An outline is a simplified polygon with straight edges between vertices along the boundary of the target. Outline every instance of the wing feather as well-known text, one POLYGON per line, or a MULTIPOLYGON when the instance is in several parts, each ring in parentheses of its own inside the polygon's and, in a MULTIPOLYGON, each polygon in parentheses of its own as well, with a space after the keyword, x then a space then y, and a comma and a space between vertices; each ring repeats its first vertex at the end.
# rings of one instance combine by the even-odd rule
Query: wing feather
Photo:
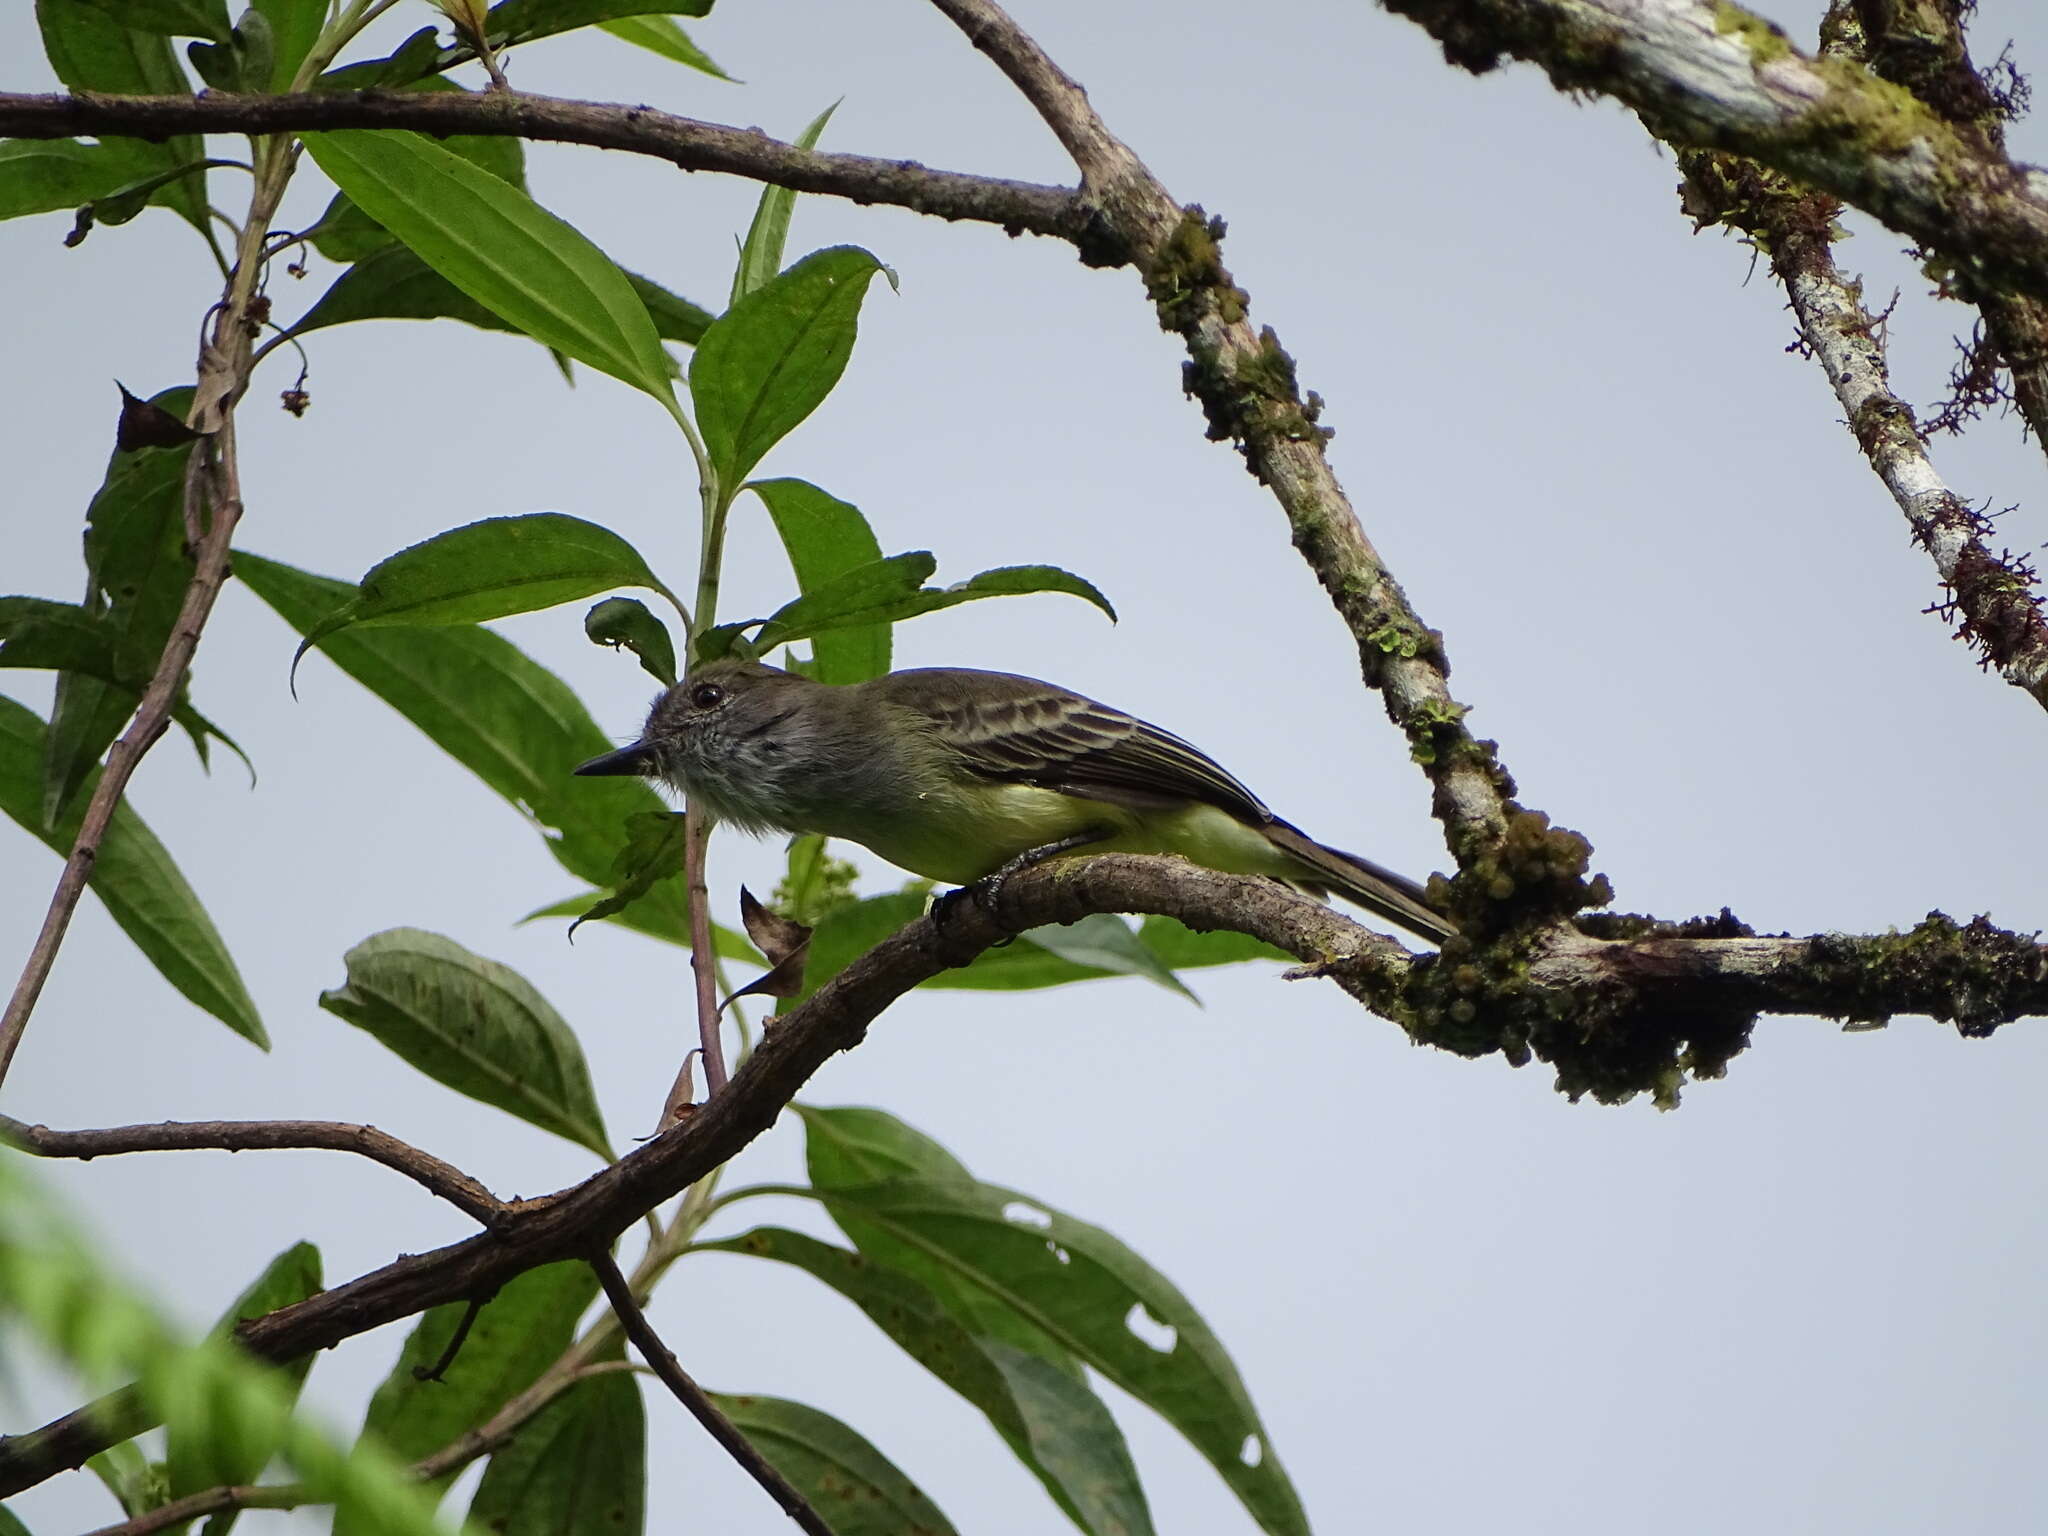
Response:
POLYGON ((915 669, 889 675, 868 686, 887 689, 888 700, 929 720, 935 738, 974 771, 994 779, 1058 790, 1081 797, 1137 807, 1156 807, 1186 800, 1210 804, 1254 826, 1271 822, 1272 813, 1246 786, 1187 741, 1126 713, 1043 681, 1010 674, 952 669, 915 669))

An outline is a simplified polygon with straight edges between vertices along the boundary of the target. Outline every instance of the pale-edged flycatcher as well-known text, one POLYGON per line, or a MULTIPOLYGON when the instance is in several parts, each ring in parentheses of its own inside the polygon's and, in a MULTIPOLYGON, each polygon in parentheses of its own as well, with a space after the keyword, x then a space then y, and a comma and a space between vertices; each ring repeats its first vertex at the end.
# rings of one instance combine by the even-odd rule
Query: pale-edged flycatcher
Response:
POLYGON ((1274 814, 1240 782, 1188 742, 1135 717, 1049 683, 1012 674, 962 669, 907 669, 854 685, 829 685, 759 663, 725 660, 704 664, 656 700, 639 741, 580 765, 579 775, 649 775, 670 784, 712 815, 745 831, 817 834, 849 840, 918 875, 964 885, 1059 852, 1176 854, 1217 871, 1275 876, 1319 896, 1330 892, 1433 942, 1455 931, 1416 883, 1354 855, 1320 844, 1274 814))

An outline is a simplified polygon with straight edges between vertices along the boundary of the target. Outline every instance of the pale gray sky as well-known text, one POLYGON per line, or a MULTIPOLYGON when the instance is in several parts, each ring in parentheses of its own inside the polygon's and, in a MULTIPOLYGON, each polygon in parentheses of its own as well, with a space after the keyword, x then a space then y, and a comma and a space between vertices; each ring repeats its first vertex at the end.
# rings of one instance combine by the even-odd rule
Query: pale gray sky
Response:
MULTIPOLYGON (((816 1079, 813 1102, 878 1104, 942 1140, 976 1172, 1115 1231, 1181 1285, 1233 1353, 1320 1530, 2013 1532, 2044 1512, 2042 1030, 2026 1023, 1979 1043, 1916 1019, 1870 1035, 1782 1019, 1677 1114, 1565 1104, 1544 1073, 1420 1051, 1335 992, 1260 968, 1198 977, 1201 1011, 1134 981, 1030 995, 920 994, 816 1079)), ((1018 14, 1175 193, 1229 219, 1226 260, 1329 405, 1335 467, 1423 616, 1446 633, 1461 697, 1537 806, 1588 835, 1625 908, 1676 916, 1728 906, 1761 929, 1879 931, 1941 909, 2048 927, 2038 798, 2048 721, 1921 614, 1938 590, 1813 365, 1791 354, 1782 294, 1731 239, 1690 233, 1669 161, 1622 111, 1564 100, 1532 70, 1454 74, 1420 31, 1365 4, 1019 0, 1018 14)), ((1271 503, 1202 427, 1134 277, 1083 269, 1065 246, 803 199, 790 250, 861 242, 900 272, 902 296, 875 288, 845 385, 766 465, 861 504, 888 550, 934 548, 942 581, 1025 560, 1069 565, 1110 594, 1121 625, 1061 597, 983 604, 906 625, 897 659, 1039 672, 1187 733, 1313 834, 1420 875, 1445 864, 1425 791, 1271 503)), ((10 1114, 67 1126, 220 1116, 369 1120, 465 1166, 502 1195, 541 1193, 588 1171, 586 1155, 432 1084, 314 1005, 356 940, 395 924, 440 930, 528 975, 580 1030, 615 1137, 649 1126, 679 1050, 683 957, 630 934, 510 925, 573 886, 510 810, 319 657, 285 693, 292 637, 253 596, 231 588, 201 651, 195 699, 255 757, 260 786, 165 742, 133 794, 219 922, 277 1041, 266 1057, 174 995, 88 900, 3 1095, 10 1114)), ((693 559, 695 491, 673 430, 642 397, 586 371, 572 392, 533 345, 444 323, 339 328, 313 339, 312 414, 297 422, 267 407, 290 374, 262 377, 245 412, 246 548, 348 578, 398 547, 472 518, 553 508, 615 524, 668 572, 693 559)), ((826 146, 1030 179, 1068 179, 1058 147, 998 74, 928 7, 728 0, 693 32, 746 86, 720 85, 606 38, 549 45, 513 62, 516 84, 791 132, 842 95, 826 146)), ((111 436, 114 375, 143 392, 186 379, 212 271, 181 223, 155 211, 66 252, 62 215, 0 225, 13 363, 0 437, 10 469, 4 590, 74 596, 79 525, 111 436)), ((679 1267, 652 1316, 707 1386, 801 1398, 854 1423, 976 1534, 1058 1531, 1065 1521, 985 1426, 842 1303, 780 1268, 712 1254, 679 1267)), ((338 1155, 192 1153, 46 1169, 130 1271, 186 1318, 203 1323, 279 1248, 318 1240, 331 1282, 465 1233, 466 1222, 386 1172, 338 1155)), ((597 152, 537 147, 533 190, 623 261, 716 309, 757 189, 597 152)), ((655 1529, 777 1533, 782 1517, 671 1404, 652 1395, 655 1529)), ((1842 262, 1905 294, 1891 333, 1902 392, 1933 398, 1964 312, 1932 306, 1898 239, 1859 221, 1842 262)), ((1253 1529, 1206 1464, 1112 1389, 1164 1532, 1253 1529)), ((633 665, 584 643, 576 605, 503 625, 627 738, 651 689, 633 665)), ((2041 457, 1997 421, 1937 451, 1958 492, 2018 509, 2000 526, 2016 549, 2042 543, 2041 457)), ((58 861, 10 824, 0 827, 0 953, 9 974, 36 928, 58 861)), ((393 1327, 319 1360, 308 1398, 350 1430, 403 1333, 393 1327)), ((756 611, 788 593, 764 519, 738 519, 727 609, 756 611)), ((2048 68, 2048 15, 2017 0, 1983 0, 1975 45, 2048 68)), ((13 1501, 38 1536, 117 1518, 81 1474, 13 1501)), ((46 87, 27 5, 0 14, 8 88, 46 87)), ((794 1177, 801 1135, 787 1124, 746 1154, 734 1181, 794 1177)), ((713 884, 773 884, 774 849, 727 842, 713 884)), ((72 1388, 32 1373, 9 1429, 72 1406, 72 1388)), ((761 1201, 731 1217, 817 1228, 811 1212, 761 1201)), ((2048 161, 2039 122, 2013 130, 2018 153, 2048 161)), ((1770 11, 1806 38, 1820 5, 1770 11)), ((6 690, 42 708, 41 681, 16 672, 6 690)))

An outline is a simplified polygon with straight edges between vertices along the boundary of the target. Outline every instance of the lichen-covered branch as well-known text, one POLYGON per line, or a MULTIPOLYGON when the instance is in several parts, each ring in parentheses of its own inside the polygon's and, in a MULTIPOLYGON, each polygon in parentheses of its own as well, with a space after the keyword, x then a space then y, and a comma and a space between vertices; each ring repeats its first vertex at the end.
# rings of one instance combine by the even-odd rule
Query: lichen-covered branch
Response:
MULTIPOLYGON (((2023 108, 2026 92, 2023 79, 2003 60, 1986 73, 1971 60, 1964 25, 1972 0, 1836 0, 1823 31, 1823 49, 1862 59, 1879 76, 1905 88, 1989 156, 2006 153, 2004 125, 2023 108)), ((1956 295, 1976 304, 1985 318, 1985 343, 2011 378, 2011 397, 2044 452, 2048 452, 2048 302, 1994 288, 1966 289, 1956 295)))
MULTIPOLYGON (((1883 319, 1865 308, 1859 283, 1842 275, 1832 258, 1840 203, 1738 155, 1680 149, 1684 207, 1700 224, 1721 223, 1743 232, 1769 259, 1790 300, 1804 346, 1823 368, 1857 443, 1906 518, 1915 542, 1928 551, 1949 594, 1941 610, 1957 622, 1958 632, 2009 682, 2048 708, 2048 633, 2030 561, 2009 551, 1992 552, 1990 518, 1947 487, 1935 468, 1911 407, 1893 392, 1888 380, 1883 319)), ((1827 57, 1859 58, 1864 39, 1850 0, 1837 0, 1823 29, 1827 57)), ((2026 310, 2034 301, 1993 294, 2009 315, 2026 310)), ((1896 0, 1853 0, 1857 7, 1891 5, 1896 0)))
POLYGON ((1560 916, 1601 897, 1575 875, 1560 888, 1541 887, 1532 868, 1519 883, 1501 867, 1501 852, 1521 811, 1492 744, 1473 738, 1447 685, 1448 663, 1440 635, 1424 624, 1366 534, 1324 451, 1331 432, 1317 424, 1323 402, 1299 388, 1294 362, 1271 329, 1253 329, 1247 296, 1220 261, 1222 223, 1177 202, 1142 162, 1105 127, 1082 91, 993 0, 932 0, 1019 87, 1077 161, 1086 198, 1114 247, 1127 251, 1146 283, 1163 327, 1181 336, 1189 352, 1183 384, 1205 409, 1212 439, 1237 443, 1254 475, 1271 490, 1288 518, 1294 542, 1356 637, 1366 680, 1377 689, 1433 782, 1435 808, 1463 876, 1455 903, 1472 919, 1504 882, 1518 895, 1560 916))
POLYGON ((484 92, 321 92, 284 95, 119 96, 85 93, 50 95, 0 93, 0 134, 30 139, 112 135, 157 139, 180 133, 260 134, 349 128, 402 129, 436 136, 494 134, 628 151, 664 159, 684 170, 721 172, 865 204, 887 204, 942 218, 990 223, 1010 231, 1056 236, 1085 246, 1092 236, 1085 211, 1072 189, 926 169, 912 162, 805 150, 759 133, 685 118, 646 107, 583 102, 510 91, 484 92))
MULTIPOLYGON (((1647 1091, 1668 1100, 1683 1077, 1718 1073, 1760 1013, 1819 1014, 1858 1022, 1918 1010, 1982 1036, 2009 1019, 2048 1012, 2048 947, 1980 920, 1960 926, 1936 914, 1906 935, 1755 938, 1729 917, 1673 926, 1636 918, 1581 918, 1588 931, 1529 934, 1518 957, 1451 940, 1440 957, 1422 957, 1281 885, 1157 857, 1113 855, 1057 862, 1020 873, 1004 885, 991 913, 972 901, 953 905, 942 922, 920 918, 864 955, 775 1025, 726 1088, 679 1125, 575 1187, 510 1207, 486 1231, 438 1250, 409 1256, 241 1327, 237 1340, 258 1358, 284 1362, 443 1303, 484 1293, 541 1264, 591 1254, 658 1205, 728 1160, 763 1131, 830 1056, 858 1044, 872 1022, 913 986, 1019 932, 1100 912, 1163 913, 1199 931, 1225 929, 1254 935, 1305 962, 1299 974, 1326 977, 1421 1040, 1472 1055, 1538 1056, 1555 1066, 1561 1087, 1610 1099, 1647 1091)), ((150 1426, 134 1393, 117 1393, 28 1434, 0 1440, 0 1498, 14 1494, 150 1426)))
POLYGON ((1450 62, 1480 73, 1510 56, 1539 64, 1560 90, 1607 95, 1636 109, 1654 134, 1675 144, 1737 152, 1864 210, 1942 258, 1976 289, 2005 289, 2048 301, 2048 171, 2016 163, 1977 136, 1966 134, 1907 90, 1846 59, 1816 59, 1799 51, 1774 24, 1726 0, 1381 0, 1388 10, 1417 22, 1441 43, 1450 62))

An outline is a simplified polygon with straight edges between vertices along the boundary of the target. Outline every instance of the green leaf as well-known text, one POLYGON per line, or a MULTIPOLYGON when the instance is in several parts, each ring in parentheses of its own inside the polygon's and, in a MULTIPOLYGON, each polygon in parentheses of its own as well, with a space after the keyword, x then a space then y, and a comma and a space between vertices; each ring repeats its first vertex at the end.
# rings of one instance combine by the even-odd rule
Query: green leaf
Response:
POLYGON ((660 340, 643 304, 621 271, 592 242, 514 187, 418 134, 390 131, 342 130, 304 135, 304 143, 318 164, 350 198, 461 290, 537 340, 667 402, 673 399, 660 340))
POLYGON ((0 140, 0 220, 62 209, 67 211, 113 193, 132 179, 133 160, 123 149, 73 140, 0 140))
POLYGON ((668 593, 630 543, 602 526, 555 512, 480 520, 442 533, 390 556, 363 575, 353 599, 313 628, 299 647, 300 654, 350 626, 468 624, 542 609, 619 586, 637 586, 668 593))
POLYGON ((324 26, 327 8, 325 0, 252 0, 253 7, 268 20, 273 38, 274 60, 268 89, 281 92, 289 87, 300 65, 310 52, 324 26))
MULTIPOLYGON (((812 939, 802 997, 808 997, 859 956, 922 915, 929 901, 924 888, 909 890, 836 905, 818 919, 812 939)), ((967 966, 944 970, 920 985, 934 990, 1030 990, 1138 972, 1132 964, 1121 963, 1115 967, 1069 959, 1036 942, 986 950, 967 966)), ((1031 930, 1027 936, 1036 939, 1044 930, 1031 930)))
POLYGON ((672 637, 664 624, 639 599, 610 597, 593 606, 585 616, 585 635, 595 644, 630 650, 648 673, 665 686, 671 686, 677 681, 676 656, 672 637))
POLYGON ((466 50, 441 48, 436 27, 425 26, 412 33, 389 55, 328 70, 314 82, 315 89, 327 90, 405 89, 466 58, 466 50))
POLYGON ((870 1442, 839 1420, 805 1405, 770 1397, 709 1395, 752 1445, 801 1492, 836 1536, 953 1536, 955 1529, 932 1502, 870 1442))
POLYGON ((135 1440, 126 1440, 90 1457, 85 1464, 115 1498, 125 1513, 132 1518, 160 1507, 170 1499, 164 1464, 150 1462, 135 1440))
MULTIPOLYGON (((147 658, 152 671, 175 625, 194 566, 185 545, 182 506, 184 476, 190 445, 115 453, 88 510, 84 545, 88 577, 87 611, 101 621, 118 655, 147 658)), ((52 821, 72 798, 133 711, 134 695, 100 681, 67 674, 59 683, 45 758, 44 817, 52 821)), ((151 402, 181 415, 189 399, 189 390, 160 392, 151 402)))
POLYGON ((606 919, 620 914, 644 897, 658 883, 671 880, 684 874, 687 841, 685 815, 666 811, 628 817, 628 840, 616 858, 608 883, 609 891, 593 907, 579 915, 569 928, 570 937, 583 922, 606 919))
POLYGON ((0 1312, 92 1382, 135 1377, 131 1399, 139 1400, 147 1421, 240 1446, 239 1452, 261 1463, 280 1451, 305 1483, 308 1502, 330 1502, 359 1529, 384 1536, 444 1536, 404 1469, 366 1447, 345 1457, 326 1437, 292 1414, 276 1376, 214 1339, 186 1346, 154 1311, 115 1279, 11 1159, 0 1159, 0 1312))
POLYGON ((1064 925, 1047 925, 1027 931, 1021 939, 1072 963, 1116 974, 1139 976, 1199 1003, 1199 999, 1140 937, 1122 916, 1098 912, 1064 925))
POLYGON ((666 15, 635 16, 601 24, 601 30, 670 60, 728 82, 734 79, 694 42, 680 25, 666 15))
MULTIPOLYGON (((809 1181, 822 1199, 840 1190, 857 1190, 895 1181, 955 1183, 969 1190, 978 1187, 968 1169, 935 1141, 884 1111, 854 1107, 822 1108, 795 1105, 805 1127, 809 1181)), ((950 1315, 975 1335, 993 1339, 1044 1361, 1077 1381, 1085 1379, 1080 1365, 1066 1345, 1002 1298, 995 1298, 917 1246, 904 1242, 884 1224, 865 1221, 857 1211, 828 1208, 843 1232, 865 1256, 908 1275, 927 1288, 950 1315)))
POLYGON ((346 954, 347 981, 319 997, 321 1007, 367 1032, 436 1081, 592 1150, 608 1162, 614 1160, 580 1046, 570 1028, 529 982, 505 965, 477 956, 445 936, 400 927, 371 936, 346 954))
MULTIPOLYGON (((187 95, 192 89, 168 38, 123 25, 88 0, 36 0, 36 13, 49 63, 62 82, 73 90, 123 94, 187 95)), ((196 135, 174 135, 160 144, 132 138, 106 138, 101 144, 130 160, 130 180, 202 160, 202 140, 196 135)), ((172 209, 205 235, 210 219, 204 174, 197 173, 163 185, 151 201, 172 209)))
MULTIPOLYGON (((210 1338, 232 1343, 236 1325, 308 1298, 323 1289, 321 1257, 315 1245, 303 1241, 279 1253, 227 1309, 212 1329, 210 1338)), ((166 1438, 167 1499, 177 1499, 214 1486, 250 1484, 263 1469, 262 1463, 252 1461, 244 1448, 206 1435, 173 1430, 166 1438)), ((307 1354, 283 1366, 272 1367, 288 1403, 295 1403, 315 1357, 307 1354)), ((206 1536, 224 1536, 236 1512, 230 1511, 208 1520, 206 1536)))
POLYGON ((362 224, 381 235, 382 230, 349 204, 329 236, 316 240, 325 255, 340 257, 345 252, 355 253, 353 262, 290 329, 298 335, 344 323, 381 319, 454 319, 480 328, 522 334, 510 323, 460 290, 408 248, 395 242, 371 243, 357 232, 362 224))
POLYGON ((628 17, 673 14, 702 18, 711 12, 713 0, 505 0, 488 11, 487 34, 505 47, 628 17))
POLYGON ((1276 960, 1292 964, 1296 957, 1253 936, 1228 931, 1196 932, 1171 917, 1156 915, 1144 917, 1139 932, 1146 945, 1168 966, 1179 969, 1235 964, 1257 959, 1276 960))
MULTIPOLYGON (((590 890, 535 909, 518 920, 522 924, 550 918, 566 918, 579 921, 591 919, 588 911, 608 894, 602 890, 590 890)), ((765 960, 741 933, 715 922, 712 926, 714 952, 719 958, 765 968, 765 960)), ((690 948, 687 924, 672 931, 637 924, 631 919, 638 906, 619 919, 621 924, 686 948, 690 948)))
MULTIPOLYGON (((389 230, 372 218, 343 193, 337 192, 309 234, 314 247, 333 261, 358 261, 381 249, 405 249, 389 230)), ((514 136, 454 135, 435 139, 434 143, 524 192, 527 186, 524 141, 514 136)), ((410 92, 468 94, 461 85, 444 77, 431 75, 403 86, 410 92)), ((511 331, 517 329, 493 314, 491 328, 511 331)))
MULTIPOLYGON (((332 635, 321 650, 334 664, 417 726, 428 738, 476 775, 546 836, 552 853, 568 871, 592 885, 606 880, 632 815, 666 809, 660 797, 645 781, 629 776, 578 778, 574 766, 616 746, 565 683, 506 640, 476 625, 432 628, 364 628, 332 635)), ((234 555, 234 573, 302 636, 354 594, 355 587, 240 551, 234 555)), ((620 919, 625 925, 680 942, 688 927, 681 889, 661 886, 620 919)))
MULTIPOLYGON (((291 328, 295 336, 339 324, 378 319, 454 319, 483 329, 522 335, 514 326, 458 289, 406 247, 390 241, 378 225, 341 199, 341 223, 315 241, 327 255, 354 262, 291 328)), ((660 335, 665 339, 693 344, 709 320, 701 309, 647 279, 628 272, 628 279, 646 303, 660 335)))
POLYGON ((713 321, 706 310, 648 278, 629 271, 625 276, 645 305, 662 339, 695 346, 713 321))
POLYGON ((751 643, 758 652, 799 639, 844 629, 891 623, 984 598, 1042 592, 1063 592, 1085 598, 1115 620, 1114 610, 1099 591, 1083 579, 1051 566, 1018 566, 987 571, 948 588, 931 588, 920 585, 937 567, 928 551, 890 557, 850 569, 771 614, 751 643))
MULTIPOLYGON (((786 240, 796 195, 793 189, 772 185, 765 185, 736 267, 728 302, 729 308, 773 279, 781 270, 786 240)), ((794 142, 803 150, 814 149, 836 108, 836 102, 815 117, 794 142)))
MULTIPOLYGON (((443 1361, 469 1306, 454 1301, 428 1310, 414 1328, 390 1374, 373 1395, 364 1423, 363 1438, 380 1444, 401 1461, 415 1462, 484 1422, 516 1394, 526 1389, 574 1341, 576 1324, 598 1292, 597 1281, 588 1266, 579 1261, 563 1261, 527 1271, 508 1282, 478 1312, 456 1355, 437 1379, 420 1379, 443 1361)), ((374 1528, 336 1519, 334 1536, 367 1536, 374 1528)), ((443 1490, 456 1474, 450 1473, 429 1486, 443 1490)))
POLYGON ((693 356, 689 376, 698 425, 722 484, 737 486, 776 442, 809 416, 840 378, 855 340, 859 310, 872 275, 885 269, 872 254, 854 247, 836 247, 814 253, 736 303, 706 331, 693 356))
MULTIPOLYGON (((164 977, 190 1001, 266 1050, 269 1037, 217 930, 164 848, 137 814, 124 803, 116 807, 88 881, 115 921, 164 977)), ((69 854, 98 773, 89 773, 79 793, 53 827, 41 815, 42 764, 46 749, 44 724, 34 713, 10 699, 0 698, 0 810, 63 856, 69 854)))
POLYGON ((578 1380, 518 1431, 514 1439, 490 1458, 468 1512, 468 1529, 504 1536, 638 1536, 644 1527, 647 1441, 644 1409, 637 1380, 622 1370, 578 1380))
MULTIPOLYGON (((881 560, 880 546, 860 509, 798 478, 749 482, 749 486, 764 503, 787 553, 801 593, 810 594, 852 570, 881 560)), ((891 666, 892 641, 890 625, 882 623, 834 630, 815 637, 812 646, 818 680, 835 684, 859 683, 885 674, 891 666)))
POLYGON ((887 616, 913 599, 936 569, 936 560, 928 551, 915 551, 871 561, 845 570, 772 613, 753 640, 760 651, 825 632, 888 622, 887 616))
POLYGON ((232 30, 224 0, 87 0, 92 6, 123 26, 168 37, 206 38, 218 42, 228 41, 232 30))
POLYGON ((0 1536, 30 1536, 28 1529, 4 1504, 0 1504, 0 1536))
MULTIPOLYGON (((112 685, 131 711, 138 702, 157 658, 123 650, 126 639, 101 616, 76 605, 26 597, 0 597, 0 668, 52 669, 112 685)), ((172 707, 173 718, 190 736, 203 765, 208 760, 208 737, 217 737, 248 764, 239 746, 198 713, 181 690, 172 707)))
POLYGON ((1164 1417, 1211 1463, 1264 1531, 1307 1536, 1307 1519, 1233 1364, 1191 1303, 1162 1275, 1109 1233, 1010 1190, 970 1181, 913 1179, 820 1191, 828 1208, 865 1252, 864 1233, 886 1233, 891 1253, 909 1252, 1027 1322, 1164 1417))
POLYGON ((1153 1530, 1143 1490, 1123 1436, 1106 1406, 1084 1383, 1031 1355, 967 1331, 917 1281, 862 1255, 787 1229, 763 1226, 729 1240, 697 1244, 700 1249, 738 1253, 793 1265, 832 1287, 856 1305, 897 1345, 981 1412, 1081 1530, 1095 1536, 1143 1536, 1153 1530))

